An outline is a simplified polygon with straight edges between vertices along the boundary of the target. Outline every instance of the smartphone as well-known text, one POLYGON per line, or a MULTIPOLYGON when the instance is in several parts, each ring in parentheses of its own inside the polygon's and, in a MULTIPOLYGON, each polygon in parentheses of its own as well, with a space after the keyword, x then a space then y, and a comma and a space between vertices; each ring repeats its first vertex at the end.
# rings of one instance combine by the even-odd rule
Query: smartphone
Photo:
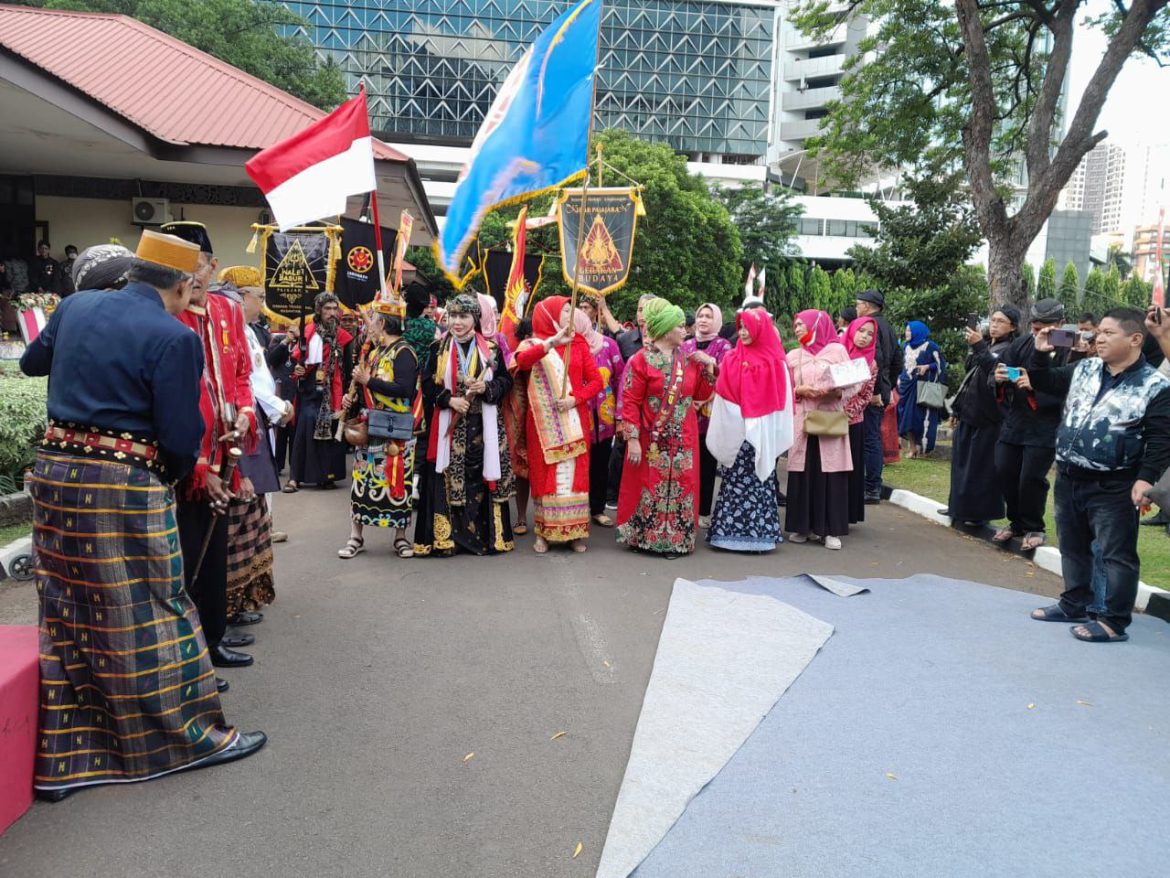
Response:
POLYGON ((1021 375, 1021 367, 1007 366, 1006 368, 1008 381, 1013 382, 1017 381, 1021 375))
POLYGON ((1066 326, 1059 329, 1054 329, 1049 332, 1048 337, 1048 341, 1053 347, 1064 348, 1071 348, 1074 344, 1076 340, 1078 332, 1075 326, 1069 327, 1066 326))
POLYGON ((980 319, 979 315, 969 315, 966 321, 966 325, 969 330, 975 330, 979 329, 980 319))

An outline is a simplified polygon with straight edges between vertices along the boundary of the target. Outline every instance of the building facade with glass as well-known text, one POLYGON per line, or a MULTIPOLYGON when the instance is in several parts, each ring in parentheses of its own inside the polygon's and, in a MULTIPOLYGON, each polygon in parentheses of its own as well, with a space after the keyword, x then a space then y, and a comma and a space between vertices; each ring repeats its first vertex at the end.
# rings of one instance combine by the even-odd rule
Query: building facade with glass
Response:
MULTIPOLYGON (((749 163, 765 155, 768 139, 775 3, 745 0, 739 2, 672 0, 606 0, 603 10, 601 63, 596 110, 598 126, 624 128, 644 138, 667 142, 678 151, 694 155, 718 155, 749 163)), ((313 28, 306 33, 323 57, 333 59, 344 71, 353 92, 364 79, 369 90, 372 121, 379 134, 391 141, 416 140, 468 146, 506 73, 545 27, 572 4, 563 0, 319 0, 283 4, 309 21, 313 28)))
MULTIPOLYGON (((323 59, 332 59, 345 73, 352 94, 363 80, 367 85, 372 125, 378 136, 413 155, 425 180, 437 213, 444 212, 444 183, 452 183, 500 83, 539 33, 572 4, 563 0, 319 0, 283 4, 309 21, 308 36, 323 59)), ((642 138, 665 143, 701 165, 729 165, 730 179, 763 179, 770 127, 776 0, 605 0, 595 118, 598 129, 621 128, 642 138)))

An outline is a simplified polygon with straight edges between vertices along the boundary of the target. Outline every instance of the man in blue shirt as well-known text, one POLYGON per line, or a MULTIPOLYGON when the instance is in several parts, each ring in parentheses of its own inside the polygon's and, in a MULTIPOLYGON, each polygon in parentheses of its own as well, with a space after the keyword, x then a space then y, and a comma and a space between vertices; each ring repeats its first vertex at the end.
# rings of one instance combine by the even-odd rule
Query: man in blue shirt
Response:
POLYGON ((255 753, 267 741, 263 733, 240 733, 224 720, 213 669, 197 611, 185 589, 172 485, 195 466, 204 428, 199 406, 204 361, 201 341, 174 317, 189 304, 199 248, 171 236, 145 231, 122 291, 81 291, 64 300, 20 361, 25 374, 49 377, 49 425, 30 480, 35 509, 34 531, 41 624, 41 710, 34 784, 39 797, 57 802, 83 786, 148 779, 186 768, 236 760, 255 753))

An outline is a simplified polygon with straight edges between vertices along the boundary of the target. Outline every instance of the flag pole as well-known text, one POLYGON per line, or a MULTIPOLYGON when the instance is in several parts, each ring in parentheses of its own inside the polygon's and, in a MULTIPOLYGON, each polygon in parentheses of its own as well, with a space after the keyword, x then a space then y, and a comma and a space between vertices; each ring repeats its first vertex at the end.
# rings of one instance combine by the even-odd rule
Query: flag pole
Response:
POLYGON ((604 0, 598 0, 599 4, 595 61, 589 115, 587 139, 585 176, 583 184, 575 252, 575 261, 571 290, 570 313, 568 317, 570 333, 570 344, 564 359, 564 372, 560 397, 566 398, 570 383, 569 374, 572 346, 571 342, 575 334, 574 318, 579 294, 579 278, 590 177, 591 155, 594 135, 596 95, 599 72, 602 26, 604 7, 604 0))

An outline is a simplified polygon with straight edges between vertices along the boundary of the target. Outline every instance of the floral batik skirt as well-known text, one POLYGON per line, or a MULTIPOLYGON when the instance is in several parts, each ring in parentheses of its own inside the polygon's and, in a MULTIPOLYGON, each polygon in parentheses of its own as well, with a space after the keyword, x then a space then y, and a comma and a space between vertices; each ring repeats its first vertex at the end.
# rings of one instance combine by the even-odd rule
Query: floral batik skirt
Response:
POLYGON ((755 473, 755 448, 745 440, 739 451, 735 463, 730 467, 719 467, 721 486, 715 504, 711 523, 706 539, 714 547, 730 551, 761 552, 773 550, 782 540, 777 484, 774 472, 762 483, 755 473))

